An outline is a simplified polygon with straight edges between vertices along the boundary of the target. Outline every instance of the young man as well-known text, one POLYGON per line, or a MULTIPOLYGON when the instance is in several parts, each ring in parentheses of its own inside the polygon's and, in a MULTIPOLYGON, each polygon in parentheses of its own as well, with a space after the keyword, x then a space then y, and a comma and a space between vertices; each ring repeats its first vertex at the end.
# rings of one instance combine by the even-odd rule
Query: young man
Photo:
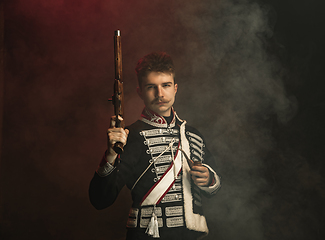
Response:
MULTIPOLYGON (((145 106, 140 119, 125 129, 110 127, 108 131, 108 148, 90 184, 89 192, 91 203, 98 209, 103 209, 113 204, 122 187, 126 185, 131 191, 133 202, 127 224, 127 239, 150 239, 154 238, 167 239, 197 239, 207 234, 208 230, 205 217, 202 210, 201 195, 210 196, 215 194, 220 185, 220 179, 210 165, 214 163, 210 153, 205 147, 205 143, 200 133, 195 129, 187 125, 185 121, 179 118, 173 108, 178 86, 175 82, 175 72, 172 60, 166 53, 156 52, 147 55, 140 59, 136 68, 139 85, 137 89, 138 94, 144 102, 145 106), (125 152, 118 156, 113 149, 115 142, 123 142, 125 152)), ((112 117, 111 126, 114 126, 114 117, 112 117)))

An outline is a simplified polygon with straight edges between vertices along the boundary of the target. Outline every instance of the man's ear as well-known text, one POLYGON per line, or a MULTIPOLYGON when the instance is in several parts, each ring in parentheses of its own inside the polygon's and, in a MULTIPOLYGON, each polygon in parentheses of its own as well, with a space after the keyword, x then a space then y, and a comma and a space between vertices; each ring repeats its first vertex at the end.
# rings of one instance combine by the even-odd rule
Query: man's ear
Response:
POLYGON ((178 88, 178 84, 176 84, 178 83, 174 84, 175 95, 177 92, 178 88))
POLYGON ((136 87, 138 88, 136 89, 139 97, 142 99, 143 99, 142 95, 142 91, 140 87, 136 87))

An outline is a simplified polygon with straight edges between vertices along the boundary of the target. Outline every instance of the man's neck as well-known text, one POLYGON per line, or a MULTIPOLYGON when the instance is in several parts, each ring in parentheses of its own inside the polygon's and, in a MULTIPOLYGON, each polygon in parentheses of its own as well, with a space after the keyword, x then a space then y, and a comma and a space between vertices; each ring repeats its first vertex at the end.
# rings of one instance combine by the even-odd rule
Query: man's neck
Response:
POLYGON ((171 115, 167 117, 165 115, 164 117, 168 125, 170 124, 173 118, 173 115, 169 114, 171 115))

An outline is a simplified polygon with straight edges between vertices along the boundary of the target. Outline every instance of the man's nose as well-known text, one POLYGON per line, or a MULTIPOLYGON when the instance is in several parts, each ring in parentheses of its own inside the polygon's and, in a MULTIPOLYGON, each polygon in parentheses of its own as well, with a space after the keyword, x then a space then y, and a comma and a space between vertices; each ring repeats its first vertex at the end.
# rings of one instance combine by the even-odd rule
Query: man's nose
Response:
POLYGON ((157 97, 163 97, 163 91, 162 87, 158 86, 157 89, 156 93, 157 97))

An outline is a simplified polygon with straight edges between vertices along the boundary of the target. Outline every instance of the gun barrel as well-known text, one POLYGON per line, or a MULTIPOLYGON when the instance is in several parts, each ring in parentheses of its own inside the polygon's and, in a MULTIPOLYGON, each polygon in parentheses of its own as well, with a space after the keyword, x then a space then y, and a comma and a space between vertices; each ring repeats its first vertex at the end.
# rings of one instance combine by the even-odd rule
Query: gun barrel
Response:
POLYGON ((122 52, 121 39, 121 35, 120 30, 116 30, 115 32, 114 39, 114 48, 115 66, 115 79, 117 80, 121 80, 122 82, 122 52))

